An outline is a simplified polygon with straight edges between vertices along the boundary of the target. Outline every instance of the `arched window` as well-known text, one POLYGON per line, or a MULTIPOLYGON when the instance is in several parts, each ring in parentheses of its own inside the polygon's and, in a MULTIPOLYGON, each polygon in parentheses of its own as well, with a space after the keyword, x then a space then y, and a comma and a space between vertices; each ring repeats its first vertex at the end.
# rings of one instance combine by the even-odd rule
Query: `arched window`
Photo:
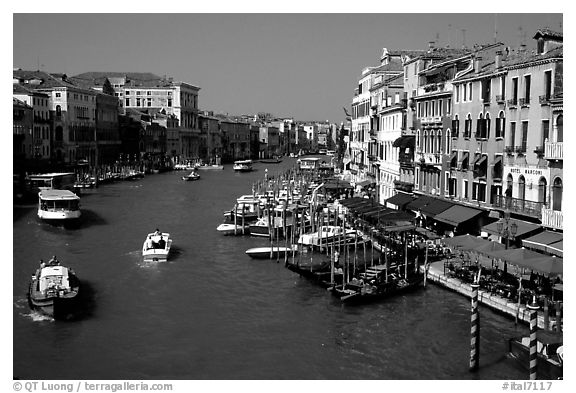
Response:
POLYGON ((436 142, 435 139, 435 132, 431 130, 430 135, 428 142, 429 142, 428 149, 427 151, 430 153, 434 153, 435 149, 434 146, 436 142))
POLYGON ((547 195, 546 194, 547 183, 546 178, 542 177, 539 179, 538 188, 538 202, 542 202, 542 203, 546 204, 547 195))
POLYGON ((553 183, 552 198, 552 208, 553 210, 560 211, 562 207, 562 198, 563 188, 562 179, 558 177, 556 178, 555 178, 553 183))
POLYGON ((425 129, 423 136, 423 140, 422 151, 425 152, 427 151, 428 141, 428 133, 425 129))
POLYGON ((559 115, 556 122, 557 124, 557 142, 563 142, 563 115, 559 115))
POLYGON ((521 175, 518 180, 518 199, 523 200, 525 199, 525 179, 523 175, 521 175))
POLYGON ((506 197, 512 197, 513 183, 513 178, 511 174, 508 174, 507 179, 507 188, 505 193, 506 197))
POLYGON ((455 114, 454 119, 452 121, 452 125, 453 133, 454 137, 458 137, 459 129, 459 115, 455 114))
POLYGON ((472 123, 471 114, 468 114, 465 121, 465 126, 464 137, 466 138, 470 138, 472 129, 472 123))
POLYGON ((55 141, 59 141, 59 142, 63 141, 63 129, 61 126, 57 126, 55 130, 55 141))
POLYGON ((61 107, 62 106, 58 105, 56 107, 56 116, 59 117, 61 116, 61 107))
POLYGON ((418 148, 416 149, 421 148, 420 141, 421 143, 420 138, 420 130, 417 130, 416 135, 416 146, 418 148))
POLYGON ((446 135, 445 150, 445 154, 450 154, 451 152, 451 133, 450 129, 447 129, 446 135))
POLYGON ((497 121, 496 128, 496 138, 504 138, 505 132, 505 115, 503 110, 499 114, 497 121))
POLYGON ((486 113, 485 118, 485 138, 490 138, 491 121, 489 113, 486 113))
POLYGON ((481 138, 485 138, 484 118, 483 113, 479 113, 477 120, 476 131, 475 136, 477 139, 481 138))
POLYGON ((438 130, 437 135, 437 143, 436 147, 434 151, 435 153, 442 154, 442 130, 438 130))

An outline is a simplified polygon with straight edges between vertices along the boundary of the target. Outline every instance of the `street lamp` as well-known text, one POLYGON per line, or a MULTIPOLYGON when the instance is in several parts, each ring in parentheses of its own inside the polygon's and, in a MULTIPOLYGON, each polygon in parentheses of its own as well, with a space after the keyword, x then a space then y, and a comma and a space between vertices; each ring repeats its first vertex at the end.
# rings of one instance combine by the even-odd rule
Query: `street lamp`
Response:
POLYGON ((503 220, 500 220, 497 224, 497 229, 499 233, 502 237, 506 237, 506 249, 509 249, 509 244, 511 237, 513 240, 517 232, 518 227, 515 221, 510 222, 510 213, 506 212, 503 220))

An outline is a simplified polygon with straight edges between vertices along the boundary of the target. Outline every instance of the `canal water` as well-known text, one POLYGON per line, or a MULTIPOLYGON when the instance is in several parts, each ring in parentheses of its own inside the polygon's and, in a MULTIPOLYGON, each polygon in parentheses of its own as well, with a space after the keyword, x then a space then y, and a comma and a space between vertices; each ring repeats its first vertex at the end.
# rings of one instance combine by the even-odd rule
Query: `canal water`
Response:
POLYGON ((244 252, 248 248, 267 245, 267 239, 244 237, 223 237, 216 232, 217 225, 222 222, 224 210, 232 208, 237 196, 251 193, 251 183, 264 178, 266 167, 270 176, 292 167, 295 159, 286 159, 280 164, 255 164, 255 172, 234 174, 230 165, 223 171, 205 171, 198 182, 181 181, 182 171, 148 176, 143 180, 105 185, 82 196, 83 221, 78 229, 54 227, 38 221, 34 205, 14 207, 13 314, 13 376, 24 379, 213 379, 441 379, 445 380, 478 379, 527 379, 528 375, 506 357, 505 338, 527 333, 526 326, 515 327, 512 320, 481 307, 481 343, 480 370, 475 373, 468 372, 470 340, 470 301, 458 295, 430 284, 426 289, 373 304, 361 306, 342 305, 325 290, 300 277, 274 261, 249 259, 244 252), (41 258, 48 259, 53 255, 74 269, 84 284, 86 299, 84 314, 74 321, 55 321, 30 311, 26 298, 27 285, 41 258), (174 256, 166 263, 142 262, 141 249, 145 235, 157 228, 172 234, 174 256))

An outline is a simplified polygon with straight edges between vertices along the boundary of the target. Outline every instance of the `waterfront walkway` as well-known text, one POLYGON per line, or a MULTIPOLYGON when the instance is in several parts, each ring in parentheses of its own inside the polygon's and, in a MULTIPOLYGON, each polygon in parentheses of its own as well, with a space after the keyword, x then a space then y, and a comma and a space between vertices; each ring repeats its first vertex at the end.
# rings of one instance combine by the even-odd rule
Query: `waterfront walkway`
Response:
MULTIPOLYGON (((508 299, 479 288, 478 299, 480 303, 493 309, 514 317, 518 314, 518 320, 529 324, 529 311, 525 304, 521 304, 519 308, 517 302, 512 302, 508 299)), ((427 279, 432 282, 445 288, 452 290, 470 298, 472 294, 472 289, 470 284, 462 282, 459 278, 450 277, 444 273, 444 266, 445 260, 429 263, 427 279)), ((538 327, 544 330, 544 313, 541 308, 538 312, 538 327)), ((549 323, 549 327, 555 331, 556 318, 550 318, 549 323)), ((421 272, 425 268, 421 265, 421 272)))

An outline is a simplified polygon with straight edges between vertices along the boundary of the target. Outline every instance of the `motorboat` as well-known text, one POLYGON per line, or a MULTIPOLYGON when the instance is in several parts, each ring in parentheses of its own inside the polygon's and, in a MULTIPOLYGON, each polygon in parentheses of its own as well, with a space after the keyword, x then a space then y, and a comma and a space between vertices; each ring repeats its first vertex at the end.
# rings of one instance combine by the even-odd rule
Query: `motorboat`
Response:
POLYGON ((246 199, 242 198, 237 199, 237 203, 234 209, 224 212, 225 218, 230 221, 233 222, 236 217, 237 224, 241 224, 242 220, 246 223, 256 221, 258 218, 258 211, 263 203, 258 199, 254 199, 250 196, 251 199, 246 199))
MULTIPOLYGON (((243 234, 243 232, 241 224, 235 225, 232 223, 222 223, 217 227, 217 231, 222 234, 225 235, 243 234)), ((244 234, 245 232, 246 234, 248 230, 248 226, 245 226, 244 234)))
POLYGON ((296 248, 281 246, 273 246, 271 247, 260 247, 248 249, 246 252, 247 255, 254 259, 265 259, 284 258, 287 252, 290 255, 297 252, 296 248))
MULTIPOLYGON (((553 332, 542 330, 536 331, 537 347, 537 367, 536 374, 538 379, 545 379, 550 380, 563 378, 563 337, 562 333, 553 332)), ((522 337, 516 337, 508 339, 508 352, 509 356, 517 360, 517 362, 523 369, 529 369, 530 339, 529 335, 522 337)))
POLYGON ((46 189, 48 190, 43 190, 38 193, 39 200, 38 203, 38 217, 43 220, 54 222, 59 222, 63 223, 76 221, 81 217, 80 204, 80 197, 68 190, 64 190, 46 189))
POLYGON ((251 160, 237 160, 239 161, 235 161, 233 167, 234 171, 239 172, 249 172, 253 170, 253 161, 251 160))
POLYGON ((182 180, 187 181, 192 181, 200 179, 200 175, 194 170, 193 170, 186 176, 182 176, 182 180))
POLYGON ((309 245, 316 246, 337 244, 341 242, 349 243, 351 239, 356 236, 356 231, 352 229, 344 229, 339 226, 321 226, 319 231, 313 233, 305 234, 299 237, 298 243, 305 245, 309 245))
POLYGON ((142 252, 143 257, 145 261, 160 261, 158 262, 166 261, 168 258, 172 242, 172 240, 169 233, 156 231, 156 232, 148 234, 144 242, 142 252))
POLYGON ((61 264, 54 256, 48 263, 41 262, 40 266, 32 277, 29 287, 28 296, 30 307, 52 317, 57 317, 64 316, 73 311, 76 305, 80 288, 80 282, 73 270, 61 264))

